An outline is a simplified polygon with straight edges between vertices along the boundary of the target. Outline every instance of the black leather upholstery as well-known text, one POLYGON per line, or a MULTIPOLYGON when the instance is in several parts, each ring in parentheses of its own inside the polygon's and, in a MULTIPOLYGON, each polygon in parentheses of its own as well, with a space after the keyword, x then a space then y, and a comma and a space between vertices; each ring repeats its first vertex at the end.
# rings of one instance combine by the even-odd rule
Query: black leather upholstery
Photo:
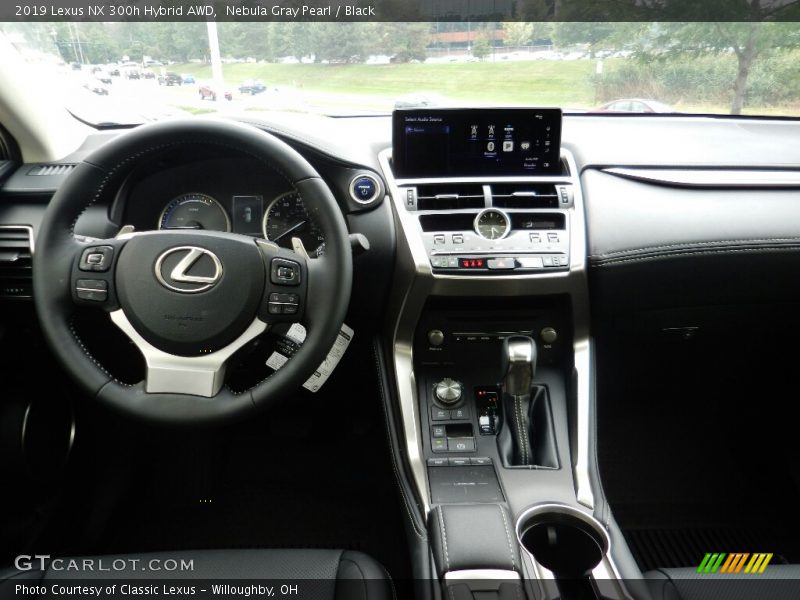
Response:
POLYGON ((800 596, 800 565, 771 565, 761 574, 752 575, 744 574, 698 574, 694 568, 670 569, 661 569, 644 573, 653 600, 752 600, 756 599, 773 600, 797 600, 800 596))
POLYGON ((459 505, 438 505, 429 514, 429 530, 439 575, 452 571, 476 569, 493 569, 521 571, 521 563, 513 528, 513 522, 502 505, 496 504, 463 504, 459 505))
POLYGON ((394 590, 388 574, 380 564, 365 554, 353 551, 310 549, 279 550, 275 549, 253 550, 213 550, 157 553, 52 559, 45 570, 6 573, 2 580, 25 581, 30 584, 67 580, 107 580, 114 579, 159 580, 163 579, 187 581, 207 580, 219 584, 226 583, 240 585, 258 580, 271 580, 273 584, 296 584, 299 588, 299 597, 316 600, 389 600, 394 598, 394 590), (163 570, 169 560, 191 562, 192 569, 163 570), (146 567, 155 560, 162 570, 151 570, 146 567), (87 560, 94 561, 89 569, 84 566, 87 560))

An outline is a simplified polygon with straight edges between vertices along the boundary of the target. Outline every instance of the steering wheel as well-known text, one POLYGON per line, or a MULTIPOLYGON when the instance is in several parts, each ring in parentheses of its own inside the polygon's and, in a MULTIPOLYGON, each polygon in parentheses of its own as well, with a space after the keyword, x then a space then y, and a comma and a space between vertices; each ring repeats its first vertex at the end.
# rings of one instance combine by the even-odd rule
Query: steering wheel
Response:
POLYGON ((324 359, 341 328, 349 302, 352 278, 352 260, 347 227, 332 192, 312 166, 295 150, 272 135, 249 125, 224 120, 186 119, 140 126, 106 143, 77 165, 50 201, 37 236, 33 265, 35 307, 47 341, 68 372, 96 399, 136 418, 170 422, 202 422, 244 416, 300 387, 324 359), (294 253, 267 241, 233 233, 192 230, 132 232, 123 230, 113 239, 87 239, 75 235, 75 225, 82 212, 99 199, 113 195, 121 181, 137 166, 162 152, 201 145, 210 146, 253 158, 285 179, 298 193, 326 239, 325 255, 310 260, 299 245, 294 253), (282 368, 245 392, 234 392, 224 384, 226 363, 235 352, 277 323, 301 322, 307 329, 306 339, 295 355, 282 368), (146 360, 146 379, 132 386, 118 381, 103 366, 102 358, 91 355, 72 324, 76 305, 92 306, 110 313, 110 320, 130 338, 146 360))

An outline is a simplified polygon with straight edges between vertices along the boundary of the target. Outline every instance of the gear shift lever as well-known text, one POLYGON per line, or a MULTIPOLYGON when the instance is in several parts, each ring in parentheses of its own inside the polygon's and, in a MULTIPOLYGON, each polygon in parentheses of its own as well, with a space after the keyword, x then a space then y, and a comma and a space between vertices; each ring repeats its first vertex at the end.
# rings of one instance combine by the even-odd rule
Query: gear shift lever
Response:
POLYGON ((530 440, 531 435, 530 411, 532 384, 536 369, 537 349, 533 339, 526 336, 510 336, 504 340, 502 362, 504 374, 502 384, 504 417, 507 424, 512 443, 511 465, 529 465, 533 463, 533 454, 530 440))

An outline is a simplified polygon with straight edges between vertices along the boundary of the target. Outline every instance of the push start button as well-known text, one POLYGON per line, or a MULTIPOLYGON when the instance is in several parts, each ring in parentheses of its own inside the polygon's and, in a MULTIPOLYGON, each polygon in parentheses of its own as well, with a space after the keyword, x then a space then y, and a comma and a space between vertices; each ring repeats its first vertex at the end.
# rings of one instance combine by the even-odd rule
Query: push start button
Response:
POLYGON ((362 175, 353 179, 350 186, 350 192, 352 199, 361 204, 368 204, 374 201, 379 192, 379 185, 377 181, 374 177, 366 175, 362 175))

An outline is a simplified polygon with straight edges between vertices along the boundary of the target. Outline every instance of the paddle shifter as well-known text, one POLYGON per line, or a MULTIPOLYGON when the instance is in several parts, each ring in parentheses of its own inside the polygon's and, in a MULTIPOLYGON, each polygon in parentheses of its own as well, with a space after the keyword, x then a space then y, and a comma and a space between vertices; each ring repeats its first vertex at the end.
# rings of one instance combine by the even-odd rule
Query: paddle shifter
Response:
POLYGON ((503 369, 502 394, 503 412, 508 434, 511 440, 509 461, 511 465, 532 465, 534 459, 531 441, 531 394, 537 359, 537 349, 534 341, 531 337, 515 335, 507 337, 504 342, 502 361, 503 369))

